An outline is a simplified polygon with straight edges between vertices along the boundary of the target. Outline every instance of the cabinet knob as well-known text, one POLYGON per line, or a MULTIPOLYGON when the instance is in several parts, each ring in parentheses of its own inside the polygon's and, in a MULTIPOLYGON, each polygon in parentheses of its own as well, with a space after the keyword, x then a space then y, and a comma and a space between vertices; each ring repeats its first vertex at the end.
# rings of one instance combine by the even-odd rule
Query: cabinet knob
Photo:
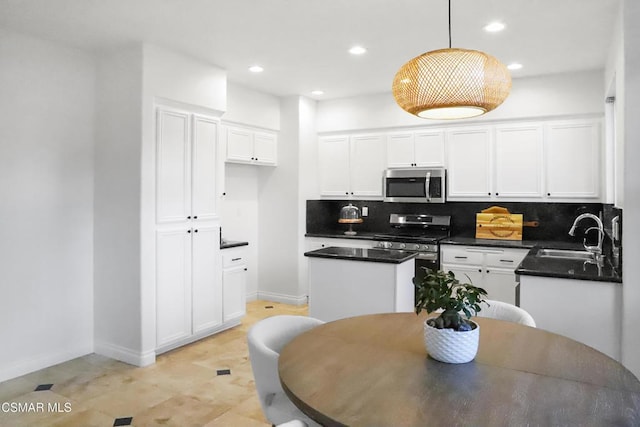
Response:
POLYGON ((191 216, 187 216, 187 219, 191 219, 191 216))
POLYGON ((198 231, 198 229, 195 229, 194 232, 197 233, 198 231))
POLYGON ((222 195, 225 196, 226 194, 226 192, 223 192, 222 195))
POLYGON ((552 194, 548 193, 547 192, 547 196, 550 196, 552 194))
POLYGON ((495 195, 498 196, 499 194, 500 193, 496 192, 495 195))
POLYGON ((186 233, 191 233, 192 230, 190 229, 186 231, 188 232, 186 233))
POLYGON ((244 271, 247 271, 249 269, 245 268, 244 267, 244 271))
POLYGON ((350 192, 345 192, 346 195, 350 194, 348 193, 350 192))
POLYGON ((482 269, 478 269, 479 272, 482 272, 482 269))
POLYGON ((197 219, 198 217, 197 216, 193 216, 193 219, 197 219))
POLYGON ((489 197, 491 194, 491 192, 488 192, 489 197))

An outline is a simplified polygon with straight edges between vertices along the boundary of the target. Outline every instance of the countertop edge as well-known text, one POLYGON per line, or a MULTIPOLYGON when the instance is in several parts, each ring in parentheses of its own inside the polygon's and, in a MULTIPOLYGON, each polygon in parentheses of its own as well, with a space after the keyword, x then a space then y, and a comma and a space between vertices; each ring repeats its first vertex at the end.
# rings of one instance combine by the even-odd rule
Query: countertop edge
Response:
POLYGON ((225 243, 221 243, 220 245, 220 249, 222 250, 231 248, 244 246, 248 246, 249 243, 244 241, 226 241, 225 243))
MULTIPOLYGON (((352 255, 332 254, 326 251, 333 248, 340 248, 331 246, 331 247, 305 252, 304 256, 312 258, 318 258, 340 260, 356 261, 380 263, 393 264, 401 264, 414 258, 419 254, 416 252, 406 251, 406 256, 400 259, 373 257, 352 255)), ((386 251, 383 249, 374 249, 378 251, 386 251)), ((342 248, 345 249, 355 249, 353 248, 342 248)))

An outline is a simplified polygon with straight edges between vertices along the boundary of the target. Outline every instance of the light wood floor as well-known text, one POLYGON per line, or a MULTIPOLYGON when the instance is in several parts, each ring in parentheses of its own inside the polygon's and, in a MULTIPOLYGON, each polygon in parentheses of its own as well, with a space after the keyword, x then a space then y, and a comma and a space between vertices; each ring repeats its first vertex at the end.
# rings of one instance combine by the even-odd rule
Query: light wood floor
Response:
POLYGON ((262 414, 255 390, 246 342, 246 332, 251 325, 263 318, 278 314, 307 314, 307 308, 262 301, 253 301, 248 304, 248 312, 241 325, 197 342, 158 356, 156 364, 143 368, 139 368, 94 354, 85 356, 8 381, 0 383, 0 426, 56 426, 75 427, 127 425, 142 426, 190 426, 257 427, 270 426, 262 414), (49 390, 33 391, 40 385, 54 384, 49 390), (223 374, 228 369, 231 374, 223 374))

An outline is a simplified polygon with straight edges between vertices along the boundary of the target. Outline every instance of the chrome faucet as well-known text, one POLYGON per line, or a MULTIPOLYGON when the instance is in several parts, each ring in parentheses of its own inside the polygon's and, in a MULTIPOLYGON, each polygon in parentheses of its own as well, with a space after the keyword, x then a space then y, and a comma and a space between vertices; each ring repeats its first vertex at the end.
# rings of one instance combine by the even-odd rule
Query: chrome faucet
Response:
POLYGON ((598 227, 592 227, 588 228, 585 232, 585 237, 583 241, 583 245, 587 251, 594 253, 597 261, 602 261, 602 245, 603 239, 605 234, 603 224, 599 217, 593 214, 589 213, 583 213, 576 218, 568 234, 574 236, 577 225, 580 221, 586 218, 590 218, 596 221, 598 227), (598 238, 596 246, 587 245, 587 240, 586 235, 589 231, 594 230, 598 230, 598 238))

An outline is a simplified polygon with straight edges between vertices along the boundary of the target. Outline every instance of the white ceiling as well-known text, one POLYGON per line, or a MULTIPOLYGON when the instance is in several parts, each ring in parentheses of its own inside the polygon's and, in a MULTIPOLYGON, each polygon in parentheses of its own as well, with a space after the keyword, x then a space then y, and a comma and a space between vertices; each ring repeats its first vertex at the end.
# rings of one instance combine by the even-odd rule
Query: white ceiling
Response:
MULTIPOLYGON (((0 26, 91 50, 137 41, 146 41, 202 59, 227 70, 229 80, 265 92, 281 96, 298 94, 320 99, 326 99, 389 91, 394 74, 404 62, 426 51, 447 47, 447 0, 0 0, 0 26), (369 48, 367 54, 358 57, 348 54, 346 49, 357 43, 369 48), (265 66, 262 74, 249 73, 247 67, 254 64, 265 66), (313 89, 325 90, 324 96, 310 96, 313 89)), ((522 62, 524 69, 511 73, 515 77, 603 68, 612 39, 613 27, 620 0, 452 0, 452 22, 453 46, 486 51, 505 63, 522 62), (508 26, 499 35, 483 32, 483 26, 497 18, 508 26)))

